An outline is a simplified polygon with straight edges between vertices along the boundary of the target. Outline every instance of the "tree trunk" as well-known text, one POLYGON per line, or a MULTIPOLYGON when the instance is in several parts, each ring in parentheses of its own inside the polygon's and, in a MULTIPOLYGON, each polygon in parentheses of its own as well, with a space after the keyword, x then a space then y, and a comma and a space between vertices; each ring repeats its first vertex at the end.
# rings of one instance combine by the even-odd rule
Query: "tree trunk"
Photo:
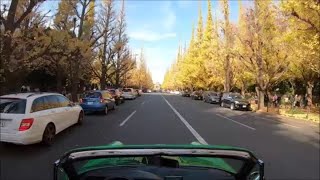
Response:
POLYGON ((224 91, 226 92, 230 92, 231 76, 231 71, 230 62, 229 55, 226 56, 225 72, 225 76, 224 91))
POLYGON ((60 93, 62 93, 62 75, 59 69, 57 71, 56 77, 56 81, 57 85, 56 83, 57 89, 57 91, 60 93))
POLYGON ((241 85, 241 95, 244 96, 245 96, 246 90, 245 82, 242 82, 241 85))
POLYGON ((258 99, 259 97, 258 108, 259 110, 263 108, 264 106, 264 95, 265 95, 264 91, 263 91, 259 89, 258 92, 259 92, 258 99))
POLYGON ((102 63, 101 75, 100 80, 100 84, 101 90, 105 89, 106 83, 106 71, 104 63, 102 63))
POLYGON ((309 99, 311 100, 310 104, 312 104, 312 94, 314 82, 312 81, 308 81, 306 87, 307 96, 308 94, 311 98, 309 99))
POLYGON ((72 100, 73 102, 77 102, 78 100, 77 94, 78 88, 78 84, 75 80, 74 82, 73 80, 71 88, 72 100))

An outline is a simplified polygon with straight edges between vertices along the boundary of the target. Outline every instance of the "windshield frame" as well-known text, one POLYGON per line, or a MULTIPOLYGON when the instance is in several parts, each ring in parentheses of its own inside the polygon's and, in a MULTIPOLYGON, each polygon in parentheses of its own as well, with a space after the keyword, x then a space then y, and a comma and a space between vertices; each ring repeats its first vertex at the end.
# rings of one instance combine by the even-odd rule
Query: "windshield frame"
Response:
MULTIPOLYGON (((232 148, 225 148, 221 147, 209 146, 207 147, 213 147, 212 149, 208 148, 203 148, 208 146, 201 145, 193 146, 189 148, 185 148, 176 146, 169 148, 163 147, 158 149, 157 146, 148 146, 143 149, 139 148, 141 146, 129 146, 130 148, 126 146, 113 147, 107 146, 102 146, 94 148, 82 148, 71 151, 67 153, 60 159, 55 162, 54 170, 54 174, 55 180, 60 167, 64 168, 64 170, 71 178, 75 178, 79 175, 73 166, 73 162, 77 161, 113 157, 117 157, 148 156, 164 155, 169 156, 186 156, 205 157, 226 158, 242 160, 243 164, 238 173, 233 175, 237 179, 242 177, 246 177, 252 168, 257 164, 262 167, 264 166, 264 162, 258 159, 249 151, 244 149, 232 148)), ((261 173, 263 176, 263 168, 261 173)), ((227 172, 231 174, 233 172, 227 172)))

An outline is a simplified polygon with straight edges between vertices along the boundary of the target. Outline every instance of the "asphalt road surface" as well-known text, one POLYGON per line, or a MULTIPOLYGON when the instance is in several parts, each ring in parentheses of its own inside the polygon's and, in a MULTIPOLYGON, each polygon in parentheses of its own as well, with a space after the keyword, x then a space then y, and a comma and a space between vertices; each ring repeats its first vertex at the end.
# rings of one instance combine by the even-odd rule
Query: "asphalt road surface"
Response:
POLYGON ((319 170, 319 127, 301 121, 291 120, 242 111, 234 111, 211 104, 176 95, 154 94, 145 94, 135 100, 125 102, 107 115, 87 115, 82 126, 74 126, 57 135, 54 144, 50 147, 45 147, 38 144, 26 146, 22 146, 7 144, 0 144, 1 180, 9 180, 22 179, 26 180, 47 179, 53 179, 53 163, 65 152, 71 149, 86 146, 91 146, 108 144, 114 141, 120 141, 125 144, 188 144, 194 141, 215 145, 230 145, 249 149, 265 162, 266 179, 320 179, 319 170))

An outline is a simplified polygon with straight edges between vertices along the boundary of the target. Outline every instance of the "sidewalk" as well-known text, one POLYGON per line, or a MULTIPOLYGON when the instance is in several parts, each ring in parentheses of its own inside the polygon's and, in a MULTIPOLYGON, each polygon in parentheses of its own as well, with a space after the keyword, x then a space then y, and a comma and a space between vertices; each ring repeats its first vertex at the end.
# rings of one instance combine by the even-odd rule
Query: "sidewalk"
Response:
MULTIPOLYGON (((308 120, 305 118, 303 118, 291 117, 290 114, 278 114, 278 113, 279 112, 275 111, 268 112, 261 110, 255 112, 255 113, 262 115, 266 117, 271 117, 276 118, 284 122, 293 122, 298 124, 305 125, 313 127, 316 127, 319 131, 319 121, 314 121, 308 120)), ((281 113, 281 109, 280 112, 281 113)), ((320 115, 319 116, 320 118, 320 115)))

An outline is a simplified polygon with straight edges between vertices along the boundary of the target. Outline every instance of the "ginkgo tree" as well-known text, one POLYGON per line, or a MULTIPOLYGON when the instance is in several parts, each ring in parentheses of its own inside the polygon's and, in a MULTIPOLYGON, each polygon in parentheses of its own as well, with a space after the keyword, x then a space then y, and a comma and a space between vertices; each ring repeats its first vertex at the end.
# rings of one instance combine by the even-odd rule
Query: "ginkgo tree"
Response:
POLYGON ((255 87, 259 103, 259 108, 263 108, 265 96, 269 95, 273 88, 279 86, 283 81, 295 82, 299 81, 304 83, 307 94, 312 95, 314 87, 318 81, 320 63, 319 28, 319 2, 315 0, 301 1, 296 1, 284 0, 279 3, 269 0, 262 1, 258 0, 251 1, 253 6, 244 8, 241 1, 239 0, 239 19, 237 23, 230 23, 229 1, 225 0, 219 2, 219 7, 223 17, 220 19, 212 16, 212 8, 211 1, 209 0, 208 7, 207 20, 203 26, 201 11, 200 10, 197 30, 192 26, 192 33, 189 44, 180 61, 175 61, 165 74, 163 85, 164 88, 177 89, 210 89, 218 91, 231 91, 239 89, 243 95, 251 87, 255 87), (177 85, 177 81, 182 83, 177 85))

